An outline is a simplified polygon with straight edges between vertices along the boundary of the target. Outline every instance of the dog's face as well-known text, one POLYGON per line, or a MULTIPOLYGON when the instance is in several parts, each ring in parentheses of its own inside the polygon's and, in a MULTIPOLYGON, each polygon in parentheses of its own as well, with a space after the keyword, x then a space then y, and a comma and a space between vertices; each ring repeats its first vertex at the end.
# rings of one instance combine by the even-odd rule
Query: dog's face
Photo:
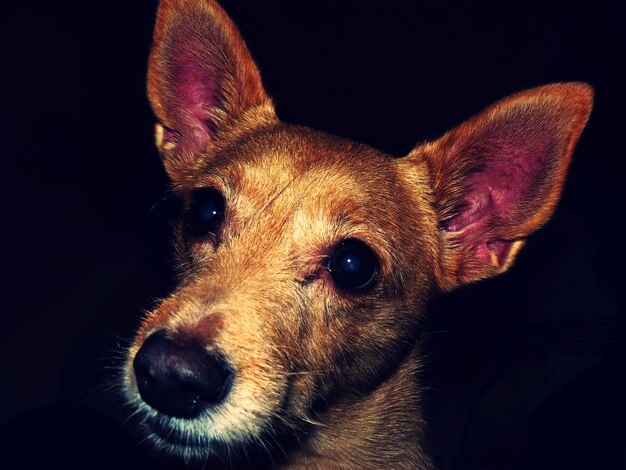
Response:
POLYGON ((263 88, 256 68, 234 26, 219 7, 210 0, 166 0, 160 4, 150 64, 149 95, 158 119, 157 142, 175 191, 184 203, 176 236, 180 286, 145 318, 129 352, 124 377, 126 395, 145 419, 146 431, 156 444, 178 454, 202 457, 224 445, 245 445, 265 437, 278 427, 296 431, 315 421, 317 404, 352 398, 377 387, 413 349, 422 306, 433 288, 450 289, 457 285, 498 274, 510 266, 525 237, 548 219, 558 198, 571 153, 590 111, 591 92, 584 84, 552 85, 509 97, 433 143, 422 145, 405 158, 395 159, 369 147, 279 121, 263 88))
MULTIPOLYGON (((161 424, 151 420, 155 437, 206 449, 211 440, 233 443, 254 440, 279 420, 282 425, 298 428, 311 419, 311 405, 318 399, 327 399, 333 393, 349 390, 353 393, 370 386, 412 345, 418 316, 434 278, 433 257, 428 251, 435 241, 436 218, 428 203, 427 177, 417 171, 413 182, 406 180, 398 160, 361 145, 277 122, 258 133, 236 139, 220 148, 218 160, 213 158, 189 179, 177 182, 176 190, 185 204, 177 232, 181 286, 145 319, 129 356, 133 358, 149 336, 161 335, 176 345, 157 345, 146 360, 128 364, 127 384, 131 397, 152 417, 160 416, 161 424), (190 420, 184 405, 168 403, 168 399, 153 396, 143 380, 167 353, 194 373, 204 365, 177 351, 200 349, 213 353, 224 366, 222 397, 190 420), (156 411, 148 409, 138 391, 156 411), (420 193, 408 186, 422 184, 420 193)), ((195 381, 181 379, 181 386, 171 385, 173 395, 195 381)), ((162 380, 179 380, 169 369, 162 380)))

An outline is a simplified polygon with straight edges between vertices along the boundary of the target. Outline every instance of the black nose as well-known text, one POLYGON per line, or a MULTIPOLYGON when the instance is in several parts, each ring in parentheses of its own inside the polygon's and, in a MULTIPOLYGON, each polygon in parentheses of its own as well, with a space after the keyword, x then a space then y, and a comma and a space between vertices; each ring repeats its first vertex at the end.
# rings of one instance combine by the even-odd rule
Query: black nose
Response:
POLYGON ((167 336, 162 329, 150 335, 145 341, 135 357, 133 364, 139 392, 146 403, 155 409, 167 415, 182 418, 194 418, 204 410, 220 403, 228 393, 231 383, 231 374, 225 362, 220 356, 209 352, 199 344, 179 345, 167 336))

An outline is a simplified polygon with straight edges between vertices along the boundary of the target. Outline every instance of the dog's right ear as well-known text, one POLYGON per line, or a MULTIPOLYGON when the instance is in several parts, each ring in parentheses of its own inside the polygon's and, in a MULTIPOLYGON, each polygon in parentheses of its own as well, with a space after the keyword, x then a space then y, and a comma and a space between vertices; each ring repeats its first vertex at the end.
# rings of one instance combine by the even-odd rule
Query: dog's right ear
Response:
POLYGON ((148 73, 148 95, 154 111, 160 122, 156 130, 157 145, 163 157, 166 170, 174 180, 198 163, 199 155, 209 153, 212 145, 223 131, 247 110, 254 107, 263 106, 272 111, 272 105, 263 88, 258 70, 246 46, 233 23, 221 7, 214 0, 161 0, 158 9, 148 73))

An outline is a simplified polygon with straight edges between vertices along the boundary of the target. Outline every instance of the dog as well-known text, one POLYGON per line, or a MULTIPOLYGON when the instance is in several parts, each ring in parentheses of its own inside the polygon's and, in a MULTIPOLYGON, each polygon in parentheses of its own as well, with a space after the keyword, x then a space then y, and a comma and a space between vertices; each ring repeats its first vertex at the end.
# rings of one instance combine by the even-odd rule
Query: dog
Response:
POLYGON ((123 373, 125 395, 141 421, 144 435, 156 447, 179 458, 206 460, 228 468, 244 457, 256 468, 253 449, 269 457, 266 465, 277 468, 433 468, 424 442, 425 424, 421 409, 419 324, 429 295, 500 274, 510 267, 528 236, 548 221, 560 196, 572 153, 591 112, 593 90, 584 83, 555 83, 506 97, 435 141, 420 145, 400 159, 356 142, 279 121, 256 66, 233 22, 214 0, 160 0, 148 71, 148 96, 157 118, 156 143, 175 192, 184 206, 175 230, 179 287, 144 318, 127 355, 123 373))

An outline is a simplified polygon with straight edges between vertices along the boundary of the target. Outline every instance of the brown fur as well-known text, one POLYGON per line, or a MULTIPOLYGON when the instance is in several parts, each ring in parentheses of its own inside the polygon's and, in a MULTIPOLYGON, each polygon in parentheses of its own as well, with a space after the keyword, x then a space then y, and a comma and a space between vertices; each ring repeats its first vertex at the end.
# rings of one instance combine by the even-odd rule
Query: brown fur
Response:
POLYGON ((217 239, 192 241, 178 227, 179 288, 144 319, 128 355, 125 382, 127 396, 142 412, 151 413, 139 398, 131 361, 150 332, 163 328, 179 339, 199 341, 224 355, 236 371, 236 380, 227 402, 188 433, 194 448, 168 446, 152 435, 155 443, 181 455, 201 454, 212 442, 245 443, 265 438, 277 426, 283 433, 295 435, 300 445, 276 461, 277 466, 299 468, 431 468, 423 443, 425 424, 420 412, 418 325, 429 293, 498 274, 509 267, 526 237, 548 220, 558 199, 573 149, 591 109, 591 91, 585 84, 555 84, 521 93, 498 103, 435 142, 419 146, 403 159, 396 159, 363 145, 279 121, 262 87, 259 73, 234 25, 213 0, 161 0, 150 61, 148 91, 158 120, 157 141, 175 191, 185 202, 194 188, 213 187, 222 192, 227 202, 226 219, 217 239), (556 141, 538 191, 502 216, 495 217, 473 240, 505 239, 509 245, 486 263, 477 261, 463 231, 446 231, 442 224, 459 214, 467 176, 480 169, 482 130, 498 127, 499 119, 526 112, 556 141), (365 241, 376 253, 380 261, 377 286, 368 294, 351 295, 336 289, 324 263, 338 241, 351 237, 365 241), (177 89, 171 59, 179 47, 192 52, 202 72, 216 78, 217 98, 213 106, 205 107, 207 127, 198 138, 177 89))

